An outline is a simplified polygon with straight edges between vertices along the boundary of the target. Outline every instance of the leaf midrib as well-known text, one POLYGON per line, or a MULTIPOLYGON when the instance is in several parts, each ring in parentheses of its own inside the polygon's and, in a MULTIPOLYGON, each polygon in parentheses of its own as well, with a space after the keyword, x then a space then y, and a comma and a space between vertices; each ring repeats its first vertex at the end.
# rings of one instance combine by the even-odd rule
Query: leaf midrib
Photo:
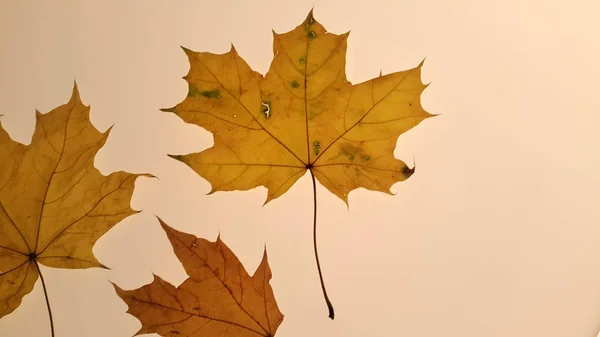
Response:
MULTIPOLYGON (((70 120, 71 115, 76 106, 76 100, 74 100, 73 105, 69 111, 65 125, 63 135, 64 135, 60 153, 59 157, 48 181, 44 195, 42 199, 42 205, 39 212, 37 230, 35 242, 35 246, 32 253, 37 254, 37 250, 39 242, 39 234, 40 236, 42 218, 49 190, 58 167, 61 162, 63 156, 65 152, 65 147, 67 139, 67 132, 70 120)), ((40 118, 36 118, 44 132, 46 134, 44 125, 41 121, 41 116, 40 118)), ((48 141, 54 149, 54 147, 51 143, 50 138, 46 137, 47 141, 48 141)), ((32 162, 34 159, 32 157, 32 162)))

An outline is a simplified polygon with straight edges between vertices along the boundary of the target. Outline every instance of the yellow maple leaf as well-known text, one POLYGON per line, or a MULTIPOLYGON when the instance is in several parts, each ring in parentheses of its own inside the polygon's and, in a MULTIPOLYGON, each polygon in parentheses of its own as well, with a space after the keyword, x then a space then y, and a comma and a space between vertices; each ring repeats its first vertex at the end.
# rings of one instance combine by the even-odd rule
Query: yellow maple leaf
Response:
MULTIPOLYGON (((426 87, 421 81, 421 64, 414 68, 381 76, 353 86, 346 78, 345 65, 348 33, 339 35, 330 33, 314 19, 312 9, 304 22, 293 30, 283 34, 273 33, 273 59, 269 70, 265 76, 253 71, 232 46, 230 51, 224 54, 192 51, 184 48, 190 63, 190 70, 184 78, 189 84, 188 96, 174 107, 161 110, 174 113, 186 122, 198 125, 213 133, 215 145, 199 153, 172 157, 186 164, 211 184, 211 193, 218 191, 247 190, 260 186, 266 187, 268 192, 265 204, 283 194, 308 170, 311 174, 315 199, 315 228, 316 224, 316 180, 348 205, 348 194, 359 187, 391 194, 390 188, 394 183, 405 180, 415 172, 403 162, 395 158, 393 154, 398 136, 412 128, 425 119, 434 116, 423 109, 419 98, 426 87)), ((334 314, 321 278, 323 290, 332 319, 334 314)))
POLYGON ((123 172, 116 172, 104 177, 94 166, 94 157, 107 139, 109 132, 101 133, 94 128, 89 119, 89 107, 82 104, 76 84, 69 102, 54 109, 46 114, 36 113, 36 127, 30 145, 23 145, 12 140, 6 131, 0 127, 0 317, 7 315, 19 306, 23 297, 31 291, 40 276, 46 292, 44 280, 40 272, 39 263, 49 267, 75 269, 97 267, 103 267, 93 255, 92 248, 96 240, 124 218, 138 212, 130 209, 130 200, 137 175, 123 172))
POLYGON ((330 191, 347 203, 349 192, 359 187, 389 193, 392 185, 409 177, 414 171, 393 155, 398 136, 432 115, 423 110, 419 97, 426 87, 420 80, 421 65, 409 70, 389 74, 355 85, 347 81, 345 73, 345 57, 348 33, 340 35, 330 33, 314 19, 311 11, 305 21, 290 32, 283 34, 274 33, 273 51, 274 57, 268 72, 264 77, 250 68, 233 47, 225 54, 194 52, 184 48, 190 63, 189 73, 184 77, 189 84, 189 93, 181 103, 165 111, 173 112, 187 122, 199 125, 214 134, 214 146, 202 152, 177 157, 212 184, 211 192, 250 189, 261 185, 268 189, 267 202, 281 196, 308 170, 330 191))
POLYGON ((153 282, 140 288, 132 290, 123 290, 114 284, 116 292, 128 305, 128 312, 140 320, 143 326, 135 335, 156 333, 162 336, 232 336, 239 337, 274 336, 283 319, 276 302, 269 281, 272 277, 265 250, 262 261, 253 276, 249 276, 243 266, 232 251, 218 237, 215 243, 173 229, 159 219, 160 224, 165 231, 177 256, 189 276, 178 288, 155 275, 153 282))

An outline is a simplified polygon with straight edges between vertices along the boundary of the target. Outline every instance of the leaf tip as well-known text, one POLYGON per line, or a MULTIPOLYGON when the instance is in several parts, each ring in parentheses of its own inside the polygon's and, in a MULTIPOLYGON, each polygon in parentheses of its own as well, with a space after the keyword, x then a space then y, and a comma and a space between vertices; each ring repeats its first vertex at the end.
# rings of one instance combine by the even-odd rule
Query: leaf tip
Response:
POLYGON ((164 108, 158 109, 163 112, 176 113, 176 106, 174 106, 170 108, 164 108))
POLYGON ((414 174, 416 169, 416 163, 414 163, 412 168, 409 168, 408 165, 405 165, 402 170, 402 172, 406 179, 408 178, 414 174))
POLYGON ((342 194, 337 196, 344 202, 345 206, 346 204, 347 211, 349 211, 349 204, 348 193, 343 192, 345 193, 342 194))
POLYGON ((266 242, 264 243, 263 256, 263 261, 268 263, 268 259, 267 248, 266 242))
POLYGON ((427 114, 428 114, 426 118, 430 118, 435 117, 442 115, 441 113, 432 114, 432 113, 427 112, 427 114))
POLYGON ((190 57, 194 56, 195 52, 190 49, 187 48, 183 46, 180 46, 180 47, 185 53, 188 57, 190 57))
POLYGON ((167 154, 167 156, 178 161, 185 163, 185 160, 183 155, 175 155, 167 154))
POLYGON ((139 177, 142 176, 140 177, 145 177, 147 178, 160 180, 160 178, 159 177, 149 173, 144 173, 136 175, 139 177))
POLYGON ((314 3, 313 6, 310 10, 306 17, 305 21, 309 23, 315 22, 314 21, 314 3))
POLYGON ((73 83, 72 96, 71 94, 70 102, 74 102, 79 103, 81 102, 80 93, 76 80, 74 79, 73 83))
POLYGON ((78 95, 79 91, 78 86, 76 79, 74 79, 73 82, 73 93, 77 93, 78 95))
POLYGON ((270 191, 269 190, 267 197, 262 206, 263 207, 265 206, 272 201, 280 196, 281 195, 274 195, 270 193, 270 191))
POLYGON ((120 298, 121 296, 121 295, 124 291, 121 287, 116 284, 115 282, 108 280, 109 284, 110 282, 111 284, 117 293, 120 298))
POLYGON ((160 226, 166 231, 167 230, 171 228, 157 215, 155 213, 154 215, 158 221, 160 226))
POLYGON ((230 41, 230 50, 229 52, 235 55, 237 55, 238 54, 236 49, 232 41, 230 41))
POLYGON ((105 135, 107 139, 109 135, 115 125, 115 123, 114 123, 110 125, 103 134, 104 135, 105 135))

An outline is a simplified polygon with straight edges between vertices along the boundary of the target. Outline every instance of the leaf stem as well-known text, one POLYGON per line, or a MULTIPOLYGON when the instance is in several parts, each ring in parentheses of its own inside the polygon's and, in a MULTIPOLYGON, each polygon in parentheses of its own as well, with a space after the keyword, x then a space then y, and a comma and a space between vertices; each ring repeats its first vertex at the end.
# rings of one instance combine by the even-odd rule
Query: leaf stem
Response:
POLYGON ((38 271, 42 284, 44 292, 50 322, 51 334, 52 337, 55 337, 54 326, 53 321, 53 317, 49 301, 48 294, 44 278, 38 263, 34 259, 34 262, 38 271))
POLYGON ((316 232, 317 224, 317 204, 316 183, 314 175, 312 169, 309 170, 311 174, 313 190, 314 202, 313 240, 314 250, 320 281, 323 293, 328 309, 329 313, 328 317, 333 320, 335 315, 333 306, 328 297, 325 286, 320 265, 318 254, 317 245, 317 230, 316 232))

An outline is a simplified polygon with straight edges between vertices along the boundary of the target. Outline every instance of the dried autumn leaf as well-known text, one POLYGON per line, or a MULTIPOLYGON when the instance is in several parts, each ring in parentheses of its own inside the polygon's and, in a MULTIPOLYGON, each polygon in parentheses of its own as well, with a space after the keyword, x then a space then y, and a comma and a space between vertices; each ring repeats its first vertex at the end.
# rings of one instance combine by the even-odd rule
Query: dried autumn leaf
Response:
POLYGON ((215 243, 173 229, 159 219, 160 224, 167 234, 176 255, 183 265, 189 277, 177 288, 155 275, 153 282, 138 289, 127 291, 115 286, 117 294, 125 301, 129 308, 127 312, 138 318, 143 326, 136 334, 156 333, 166 337, 182 336, 199 337, 205 336, 238 337, 274 336, 283 319, 275 300, 269 281, 272 276, 265 249, 262 261, 252 277, 246 271, 233 252, 218 237, 215 243))
MULTIPOLYGON (((359 187, 391 194, 390 188, 394 183, 405 180, 415 171, 393 156, 398 136, 433 115, 424 110, 420 101, 420 95, 426 87, 420 80, 422 63, 412 69, 380 76, 354 86, 346 79, 345 62, 348 33, 339 35, 329 33, 313 18, 312 9, 304 22, 293 30, 283 34, 274 33, 273 51, 274 55, 269 71, 264 77, 250 68, 233 47, 225 54, 192 51, 184 48, 190 63, 190 70, 184 78, 190 87, 187 97, 173 108, 162 110, 175 113, 186 122, 198 125, 214 134, 214 146, 201 152, 173 157, 186 164, 213 185, 210 193, 218 191, 247 190, 260 186, 266 187, 268 192, 265 204, 283 194, 308 170, 311 174, 315 199, 315 227, 316 223, 316 179, 331 192, 348 204, 348 194, 359 187)), ((333 310, 325 294, 332 319, 333 310)))
POLYGON ((69 102, 54 109, 46 114, 36 113, 36 127, 30 145, 25 146, 12 140, 4 129, 0 129, 0 318, 17 309, 25 295, 31 292, 40 274, 39 263, 49 267, 74 269, 103 267, 93 255, 92 248, 96 240, 124 218, 135 213, 130 207, 130 200, 137 175, 123 172, 116 172, 104 177, 93 165, 95 154, 105 143, 110 131, 101 134, 94 128, 89 119, 89 107, 82 104, 76 84, 69 102))
POLYGON ((214 134, 214 146, 202 152, 177 157, 212 184, 212 191, 246 190, 264 185, 268 190, 267 202, 281 196, 308 170, 330 191, 346 202, 349 192, 359 187, 390 193, 389 188, 395 183, 409 177, 413 172, 405 163, 395 158, 393 154, 398 136, 432 115, 426 112, 420 104, 420 95, 426 86, 420 80, 421 64, 415 68, 386 75, 355 85, 347 81, 345 71, 345 57, 348 34, 337 35, 329 33, 312 17, 312 10, 305 21, 290 32, 283 34, 274 33, 273 53, 274 57, 268 72, 264 77, 250 68, 233 47, 226 54, 199 53, 184 49, 190 61, 190 72, 184 77, 189 84, 189 93, 181 103, 172 108, 163 110, 173 112, 187 122, 201 126, 214 134))

